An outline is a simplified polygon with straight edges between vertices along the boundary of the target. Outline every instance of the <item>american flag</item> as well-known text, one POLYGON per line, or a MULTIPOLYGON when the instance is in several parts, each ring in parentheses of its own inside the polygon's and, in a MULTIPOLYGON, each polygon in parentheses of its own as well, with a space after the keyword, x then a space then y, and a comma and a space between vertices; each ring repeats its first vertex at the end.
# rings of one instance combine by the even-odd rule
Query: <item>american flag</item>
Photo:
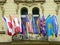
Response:
POLYGON ((33 33, 33 29, 30 21, 29 20, 28 16, 26 16, 26 28, 28 33, 33 33))

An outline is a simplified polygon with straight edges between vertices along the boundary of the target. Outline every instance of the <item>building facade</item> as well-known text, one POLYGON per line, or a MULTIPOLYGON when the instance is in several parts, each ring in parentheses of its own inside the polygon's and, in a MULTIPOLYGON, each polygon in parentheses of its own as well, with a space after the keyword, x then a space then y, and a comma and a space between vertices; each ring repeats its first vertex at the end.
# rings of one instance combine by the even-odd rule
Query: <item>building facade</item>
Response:
MULTIPOLYGON (((24 20, 26 16, 27 15, 28 15, 31 21, 32 15, 37 19, 38 15, 40 17, 42 17, 43 14, 45 17, 46 18, 49 14, 53 15, 57 15, 58 16, 58 20, 59 26, 60 28, 60 19, 59 21, 60 17, 60 1, 58 0, 0 0, 0 42, 8 42, 12 41, 12 37, 5 34, 4 32, 5 30, 4 25, 2 20, 2 16, 7 16, 9 19, 9 15, 13 16, 11 17, 17 16, 18 20, 20 16, 21 16, 24 23, 25 23, 25 20, 24 20)), ((59 40, 59 37, 58 38, 59 40)))

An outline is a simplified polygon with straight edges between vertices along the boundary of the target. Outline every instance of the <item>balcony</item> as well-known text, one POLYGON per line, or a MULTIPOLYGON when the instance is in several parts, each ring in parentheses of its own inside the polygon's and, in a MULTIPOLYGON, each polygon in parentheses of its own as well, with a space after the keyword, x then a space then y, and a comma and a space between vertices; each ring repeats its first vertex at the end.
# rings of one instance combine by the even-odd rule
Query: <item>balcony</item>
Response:
POLYGON ((54 3, 55 1, 58 5, 60 2, 60 0, 54 0, 54 3))
POLYGON ((44 0, 14 0, 15 3, 22 3, 26 2, 29 3, 36 2, 40 2, 44 3, 46 1, 44 0))
POLYGON ((6 3, 6 0, 0 0, 0 4, 2 4, 6 3))

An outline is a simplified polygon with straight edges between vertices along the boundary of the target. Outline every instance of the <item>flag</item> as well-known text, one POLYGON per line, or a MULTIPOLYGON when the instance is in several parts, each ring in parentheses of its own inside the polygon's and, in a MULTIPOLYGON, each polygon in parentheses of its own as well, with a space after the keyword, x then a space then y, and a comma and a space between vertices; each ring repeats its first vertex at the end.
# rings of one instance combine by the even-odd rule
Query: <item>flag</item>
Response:
POLYGON ((4 23, 4 26, 6 34, 9 34, 7 32, 7 28, 6 17, 3 16, 2 19, 4 23))
POLYGON ((26 28, 28 33, 33 33, 33 29, 30 21, 29 20, 28 16, 26 16, 26 28))
POLYGON ((46 20, 45 23, 46 21, 46 29, 47 35, 48 37, 52 36, 53 32, 52 21, 52 19, 50 15, 49 15, 46 20))
POLYGON ((23 34, 23 24, 21 20, 21 16, 20 18, 19 24, 20 26, 20 33, 23 34))
POLYGON ((15 25, 14 30, 15 33, 13 34, 16 34, 20 32, 20 26, 18 22, 18 20, 15 16, 14 21, 14 27, 15 25))
POLYGON ((9 21, 11 20, 9 20, 5 17, 2 18, 5 20, 7 32, 9 36, 10 35, 11 37, 12 33, 12 23, 9 21))
POLYGON ((57 37, 58 31, 58 24, 57 17, 53 15, 52 18, 53 30, 56 37, 57 37))
POLYGON ((36 23, 35 22, 33 15, 32 18, 32 25, 34 33, 37 34, 39 33, 37 27, 36 23))
POLYGON ((15 28, 14 23, 14 21, 11 15, 9 15, 10 20, 12 24, 12 34, 13 36, 15 32, 14 31, 14 26, 15 28))
POLYGON ((44 36, 46 36, 46 30, 45 19, 44 14, 41 19, 41 23, 40 26, 41 28, 40 33, 44 36))
POLYGON ((40 33, 40 22, 41 24, 39 16, 37 20, 37 24, 39 35, 40 33))
POLYGON ((25 34, 25 28, 23 22, 21 23, 21 27, 22 31, 21 34, 25 34))

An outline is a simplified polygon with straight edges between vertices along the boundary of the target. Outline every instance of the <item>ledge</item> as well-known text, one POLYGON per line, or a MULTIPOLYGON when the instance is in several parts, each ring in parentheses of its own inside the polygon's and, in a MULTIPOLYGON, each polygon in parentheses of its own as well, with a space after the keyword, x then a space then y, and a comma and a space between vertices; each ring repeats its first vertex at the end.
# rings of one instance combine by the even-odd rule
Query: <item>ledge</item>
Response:
POLYGON ((55 42, 53 41, 54 42, 50 41, 52 42, 46 41, 36 41, 38 40, 33 41, 29 41, 27 40, 23 41, 19 40, 21 41, 9 42, 0 42, 0 45, 60 45, 60 42, 56 42, 55 40, 55 42))
POLYGON ((5 34, 5 31, 0 31, 0 34, 5 34))

